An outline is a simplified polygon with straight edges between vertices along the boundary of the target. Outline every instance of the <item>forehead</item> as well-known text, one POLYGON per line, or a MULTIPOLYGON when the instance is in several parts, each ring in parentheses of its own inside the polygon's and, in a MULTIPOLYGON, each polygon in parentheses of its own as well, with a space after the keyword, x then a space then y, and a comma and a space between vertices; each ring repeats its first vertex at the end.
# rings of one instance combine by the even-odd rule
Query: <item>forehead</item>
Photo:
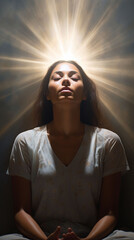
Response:
POLYGON ((59 64, 53 69, 52 74, 56 72, 57 71, 61 71, 65 73, 67 73, 71 71, 75 71, 79 73, 80 74, 79 70, 78 69, 75 65, 68 63, 61 63, 59 64))

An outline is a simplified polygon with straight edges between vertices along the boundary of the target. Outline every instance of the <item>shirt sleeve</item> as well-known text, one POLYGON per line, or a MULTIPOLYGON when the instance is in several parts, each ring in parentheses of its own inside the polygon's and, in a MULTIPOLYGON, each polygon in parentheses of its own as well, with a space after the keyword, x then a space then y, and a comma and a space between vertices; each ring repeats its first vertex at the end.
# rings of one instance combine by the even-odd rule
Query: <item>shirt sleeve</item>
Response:
POLYGON ((28 150, 28 147, 25 139, 23 133, 20 133, 16 138, 13 145, 10 158, 9 165, 7 172, 7 174, 14 176, 20 176, 25 178, 29 180, 30 180, 31 176, 31 167, 30 158, 28 150))
POLYGON ((114 136, 108 138, 108 140, 106 144, 105 151, 104 163, 103 170, 103 176, 107 176, 118 172, 125 173, 128 169, 129 171, 129 166, 127 160, 124 148, 122 143, 118 135, 115 134, 114 136))

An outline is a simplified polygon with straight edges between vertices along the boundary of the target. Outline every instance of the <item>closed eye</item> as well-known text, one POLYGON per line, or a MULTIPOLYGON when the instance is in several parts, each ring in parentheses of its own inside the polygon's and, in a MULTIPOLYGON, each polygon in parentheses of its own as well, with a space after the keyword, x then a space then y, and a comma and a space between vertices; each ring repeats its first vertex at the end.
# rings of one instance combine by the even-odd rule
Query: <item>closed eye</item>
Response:
POLYGON ((80 79, 78 78, 71 77, 72 80, 77 81, 80 79))
MULTIPOLYGON (((68 75, 68 77, 74 81, 78 81, 80 78, 81 80, 81 78, 78 72, 74 71, 70 71, 68 75)), ((57 81, 61 79, 64 75, 64 73, 60 71, 57 71, 53 74, 52 79, 55 81, 57 81)))
POLYGON ((58 74, 54 74, 52 77, 53 80, 57 81, 61 79, 63 77, 58 74))
POLYGON ((53 78, 53 80, 57 81, 61 79, 60 77, 57 77, 53 78))
POLYGON ((81 78, 78 72, 74 71, 70 71, 69 76, 72 80, 76 81, 80 79, 81 79, 81 78))
POLYGON ((77 81, 80 79, 80 76, 76 74, 73 74, 71 77, 72 80, 77 81))

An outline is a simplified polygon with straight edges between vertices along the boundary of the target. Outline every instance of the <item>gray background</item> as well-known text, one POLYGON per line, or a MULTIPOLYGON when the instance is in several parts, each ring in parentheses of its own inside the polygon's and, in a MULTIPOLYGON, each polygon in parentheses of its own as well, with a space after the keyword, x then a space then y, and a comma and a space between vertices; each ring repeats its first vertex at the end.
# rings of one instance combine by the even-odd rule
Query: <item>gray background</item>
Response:
MULTIPOLYGON (((0 120, 0 190, 0 234, 4 234, 9 232, 14 231, 13 212, 10 179, 6 174, 11 149, 15 136, 22 131, 33 127, 31 106, 36 95, 43 72, 38 64, 33 64, 24 62, 12 61, 1 56, 27 59, 44 62, 42 58, 35 49, 41 51, 43 44, 39 37, 50 40, 50 29, 53 30, 49 14, 46 7, 46 3, 52 3, 55 1, 35 0, 0 0, 0 107, 1 111, 0 120), (37 36, 33 31, 28 28, 26 23, 30 23, 33 28, 37 30, 37 36), (23 41, 17 40, 18 37, 23 41)), ((134 0, 81 0, 84 7, 80 13, 82 19, 81 24, 81 29, 87 22, 86 30, 81 39, 82 45, 87 32, 89 33, 103 20, 94 38, 91 42, 93 51, 100 44, 104 50, 97 55, 95 64, 101 69, 97 76, 107 79, 105 83, 98 81, 97 83, 100 96, 102 100, 101 105, 103 112, 103 125, 119 134, 125 147, 131 171, 123 176, 120 205, 120 225, 134 231, 134 189, 133 185, 134 181, 134 119, 134 61, 134 0), (92 11, 91 21, 87 20, 92 11), (110 8, 108 15, 105 14, 109 6, 110 8)), ((65 8, 67 1, 56 0, 57 13, 61 22, 64 15, 65 8)), ((79 1, 73 1, 69 0, 69 6, 70 16, 72 16, 79 1)))

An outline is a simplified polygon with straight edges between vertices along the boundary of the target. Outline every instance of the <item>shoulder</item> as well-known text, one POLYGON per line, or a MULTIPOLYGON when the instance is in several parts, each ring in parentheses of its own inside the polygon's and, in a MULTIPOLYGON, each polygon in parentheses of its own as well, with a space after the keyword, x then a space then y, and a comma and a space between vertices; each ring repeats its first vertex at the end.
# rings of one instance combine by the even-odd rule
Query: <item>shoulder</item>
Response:
POLYGON ((43 132, 47 131, 46 130, 46 126, 41 126, 43 127, 37 127, 23 132, 19 133, 15 139, 16 140, 14 141, 18 143, 31 142, 35 141, 42 136, 43 132))
POLYGON ((97 134, 99 137, 105 139, 103 140, 108 140, 115 139, 113 140, 118 140, 121 138, 118 136, 119 135, 114 132, 110 130, 103 128, 97 128, 97 134))
POLYGON ((86 128, 87 132, 95 138, 97 142, 105 143, 110 142, 108 143, 113 142, 119 142, 121 141, 120 138, 117 133, 114 132, 110 130, 103 128, 96 127, 92 126, 86 125, 86 128))
POLYGON ((118 139, 119 138, 118 134, 117 134, 114 132, 110 130, 103 128, 95 127, 97 126, 86 125, 86 131, 101 137, 105 139, 110 138, 117 138, 118 139))

